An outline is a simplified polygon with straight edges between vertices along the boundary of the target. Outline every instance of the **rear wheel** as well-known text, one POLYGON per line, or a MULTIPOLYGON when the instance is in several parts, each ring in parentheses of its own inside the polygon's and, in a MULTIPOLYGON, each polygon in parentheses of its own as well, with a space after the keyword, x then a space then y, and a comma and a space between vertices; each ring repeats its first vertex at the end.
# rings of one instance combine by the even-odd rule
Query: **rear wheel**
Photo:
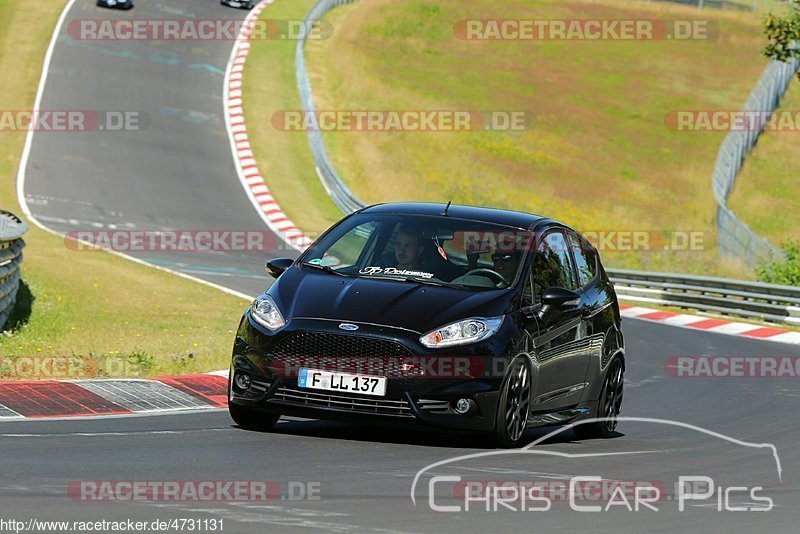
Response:
POLYGON ((603 420, 578 425, 573 428, 579 439, 604 438, 609 438, 614 435, 620 415, 623 396, 624 372, 621 358, 615 358, 606 374, 604 385, 598 400, 598 408, 597 417, 603 420))
POLYGON ((523 358, 518 358, 513 361, 499 399, 494 434, 494 441, 497 446, 506 448, 515 447, 521 443, 526 427, 530 405, 531 381, 531 371, 529 362, 523 358))
POLYGON ((280 414, 273 414, 256 411, 248 408, 231 403, 228 403, 229 411, 231 417, 237 425, 244 429, 251 430, 266 430, 272 427, 280 418, 280 414))

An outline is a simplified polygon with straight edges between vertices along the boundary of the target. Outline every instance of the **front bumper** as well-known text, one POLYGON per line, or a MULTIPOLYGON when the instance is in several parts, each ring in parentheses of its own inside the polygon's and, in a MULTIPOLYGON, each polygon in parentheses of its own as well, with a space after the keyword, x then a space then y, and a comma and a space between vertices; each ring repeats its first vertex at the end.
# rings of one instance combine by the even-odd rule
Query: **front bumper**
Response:
POLYGON ((293 319, 281 330, 272 334, 252 322, 246 313, 238 329, 232 357, 231 377, 244 372, 251 377, 251 387, 245 391, 233 385, 229 388, 229 402, 264 412, 320 419, 331 419, 397 426, 420 425, 440 428, 483 431, 493 431, 503 372, 495 372, 498 361, 506 361, 501 334, 484 343, 434 351, 427 350, 417 341, 420 334, 382 326, 360 324, 358 334, 344 333, 338 329, 338 321, 302 319, 293 319), (366 362, 370 369, 361 373, 387 377, 386 396, 380 397, 297 387, 297 371, 303 367, 359 373, 351 365, 361 366, 366 362), (463 398, 473 401, 472 410, 464 415, 454 411, 455 401, 463 398))

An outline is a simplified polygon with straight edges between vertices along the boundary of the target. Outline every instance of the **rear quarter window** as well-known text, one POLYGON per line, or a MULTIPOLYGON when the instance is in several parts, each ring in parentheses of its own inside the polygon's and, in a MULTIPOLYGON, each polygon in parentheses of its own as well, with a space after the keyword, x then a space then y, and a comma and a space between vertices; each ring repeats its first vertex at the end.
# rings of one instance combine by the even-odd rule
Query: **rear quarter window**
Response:
POLYGON ((598 271, 598 260, 596 251, 587 241, 570 232, 568 235, 570 245, 576 265, 580 286, 583 287, 594 281, 598 271))
POLYGON ((574 272, 568 246, 562 230, 553 230, 546 233, 537 246, 533 262, 534 292, 537 299, 541 296, 542 291, 550 287, 560 287, 572 290, 576 289, 574 272))

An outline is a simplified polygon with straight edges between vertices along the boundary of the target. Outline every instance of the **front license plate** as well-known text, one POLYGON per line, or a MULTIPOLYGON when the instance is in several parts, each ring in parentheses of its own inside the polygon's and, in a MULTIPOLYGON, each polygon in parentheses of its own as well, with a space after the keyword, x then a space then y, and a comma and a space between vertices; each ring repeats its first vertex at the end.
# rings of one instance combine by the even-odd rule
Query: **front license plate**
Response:
POLYGON ((384 377, 361 375, 301 368, 299 374, 297 383, 299 387, 304 388, 353 393, 377 396, 385 396, 387 379, 384 377))

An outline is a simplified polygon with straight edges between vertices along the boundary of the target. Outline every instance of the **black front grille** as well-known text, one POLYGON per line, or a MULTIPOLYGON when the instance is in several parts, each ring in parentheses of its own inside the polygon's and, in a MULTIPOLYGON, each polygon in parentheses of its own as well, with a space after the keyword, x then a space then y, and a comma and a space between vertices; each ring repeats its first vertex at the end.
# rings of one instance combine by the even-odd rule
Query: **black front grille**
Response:
MULTIPOLYGON (((370 397, 362 395, 332 393, 324 391, 316 391, 287 385, 278 387, 273 394, 271 399, 296 405, 335 409, 368 414, 405 416, 412 417, 413 413, 407 401, 402 399, 393 399, 370 397)), ((448 400, 432 399, 415 399, 414 401, 422 412, 438 414, 452 413, 448 400)))
POLYGON ((400 343, 388 340, 362 336, 308 332, 295 332, 282 339, 270 352, 272 359, 271 367, 277 376, 296 376, 298 368, 307 368, 400 378, 418 377, 425 373, 419 359, 400 343))
POLYGON ((303 332, 296 332, 290 334, 278 343, 273 351, 276 355, 285 356, 313 356, 337 358, 342 357, 412 357, 411 352, 399 343, 393 341, 362 336, 325 333, 303 332))
POLYGON ((270 388, 271 384, 270 382, 265 380, 261 380, 253 378, 251 381, 251 389, 256 393, 262 395, 270 388))
POLYGON ((272 398, 292 404, 325 408, 330 408, 355 412, 385 415, 413 416, 407 401, 379 398, 357 397, 353 396, 303 390, 291 387, 278 387, 272 398))
POLYGON ((450 413, 450 406, 449 402, 445 400, 423 399, 417 399, 416 402, 419 407, 421 411, 425 412, 438 413, 450 413))

